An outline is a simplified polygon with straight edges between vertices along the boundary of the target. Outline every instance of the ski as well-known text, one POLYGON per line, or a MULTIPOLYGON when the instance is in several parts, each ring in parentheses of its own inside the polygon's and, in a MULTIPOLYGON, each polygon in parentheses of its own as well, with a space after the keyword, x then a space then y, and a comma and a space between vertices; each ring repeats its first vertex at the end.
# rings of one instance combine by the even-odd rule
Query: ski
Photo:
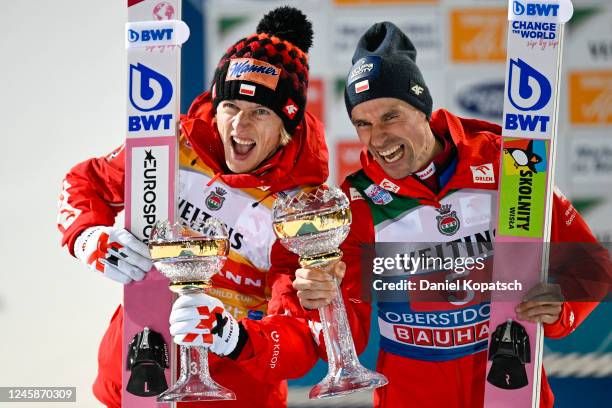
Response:
POLYGON ((500 161, 497 220, 492 282, 508 282, 517 279, 522 285, 522 291, 512 293, 492 292, 489 328, 490 333, 484 407, 539 407, 542 366, 543 340, 543 325, 517 320, 514 310, 528 290, 546 280, 547 276, 554 181, 560 81, 564 23, 571 18, 573 7, 570 0, 509 0, 508 17, 508 39, 501 156, 500 161))
MULTIPOLYGON (((127 0, 129 21, 126 25, 127 73, 128 77, 125 185, 125 227, 140 239, 148 238, 154 223, 166 219, 173 220, 176 216, 178 173, 178 125, 180 106, 180 46, 190 36, 186 24, 181 21, 181 0, 127 0)), ((169 330, 168 319, 173 299, 166 278, 153 269, 143 281, 124 286, 124 317, 122 359, 123 363, 122 382, 122 408, 170 407, 170 403, 158 405, 155 398, 170 385, 176 376, 175 352, 169 330)))

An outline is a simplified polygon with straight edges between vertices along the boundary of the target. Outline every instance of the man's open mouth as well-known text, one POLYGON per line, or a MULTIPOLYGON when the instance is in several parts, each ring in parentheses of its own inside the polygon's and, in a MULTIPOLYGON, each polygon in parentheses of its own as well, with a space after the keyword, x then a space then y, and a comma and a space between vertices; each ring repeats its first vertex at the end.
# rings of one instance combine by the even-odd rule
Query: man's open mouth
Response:
POLYGON ((232 147, 234 151, 237 155, 242 156, 248 155, 251 151, 256 145, 255 141, 249 139, 239 138, 235 136, 231 136, 232 147))
POLYGON ((383 151, 377 151, 378 155, 387 163, 393 163, 401 159, 404 155, 404 144, 393 146, 383 151))

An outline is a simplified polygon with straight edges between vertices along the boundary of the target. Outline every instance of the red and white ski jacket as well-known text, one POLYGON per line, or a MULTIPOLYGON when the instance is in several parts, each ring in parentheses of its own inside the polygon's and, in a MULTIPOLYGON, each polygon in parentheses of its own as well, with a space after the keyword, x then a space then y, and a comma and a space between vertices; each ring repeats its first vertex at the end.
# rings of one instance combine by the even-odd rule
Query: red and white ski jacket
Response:
MULTIPOLYGON (((236 392, 238 400, 234 403, 223 401, 223 407, 250 405, 276 407, 286 405, 286 383, 281 380, 303 376, 318 360, 318 352, 305 314, 291 286, 293 274, 298 266, 297 257, 283 248, 277 240, 272 228, 272 206, 277 192, 294 192, 302 186, 319 185, 328 177, 328 156, 322 124, 308 112, 294 134, 291 141, 257 169, 248 174, 231 174, 226 168, 221 140, 212 121, 214 115, 209 95, 205 92, 194 101, 188 113, 181 118, 179 198, 178 217, 185 222, 202 222, 213 216, 227 224, 230 234, 230 254, 222 271, 214 277, 211 294, 219 298, 234 317, 240 319, 249 336, 249 340, 236 361, 211 355, 210 360, 211 375, 219 383, 236 392)), ((123 209, 125 165, 124 149, 120 147, 106 157, 90 159, 78 164, 66 175, 61 196, 58 226, 62 234, 62 242, 72 254, 75 240, 84 229, 96 225, 114 225, 116 215, 123 209)), ((100 369, 94 390, 99 399, 111 406, 120 405, 122 311, 118 310, 100 348, 100 369)))

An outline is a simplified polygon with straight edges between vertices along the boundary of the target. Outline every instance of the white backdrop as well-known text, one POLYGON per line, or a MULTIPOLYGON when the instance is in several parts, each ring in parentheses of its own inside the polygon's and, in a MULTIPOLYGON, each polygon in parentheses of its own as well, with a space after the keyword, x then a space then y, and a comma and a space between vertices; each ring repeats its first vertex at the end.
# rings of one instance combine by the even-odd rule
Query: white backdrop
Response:
POLYGON ((62 178, 72 165, 89 157, 103 155, 122 142, 125 127, 126 57, 123 34, 127 13, 125 0, 65 0, 2 1, 3 32, 0 38, 1 69, 0 80, 0 134, 2 138, 2 153, 0 161, 0 208, 2 231, 0 235, 0 362, 0 386, 77 386, 77 403, 49 404, 49 406, 100 407, 91 393, 91 384, 96 374, 97 345, 116 305, 121 301, 121 286, 91 272, 60 247, 60 237, 55 224, 57 204, 62 178))

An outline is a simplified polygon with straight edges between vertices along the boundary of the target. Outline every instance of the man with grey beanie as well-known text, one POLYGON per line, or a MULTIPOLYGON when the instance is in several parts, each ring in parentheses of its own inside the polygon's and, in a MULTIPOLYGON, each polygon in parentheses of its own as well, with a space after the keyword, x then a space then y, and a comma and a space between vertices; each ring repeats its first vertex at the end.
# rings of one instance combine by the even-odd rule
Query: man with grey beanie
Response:
MULTIPOLYGON (((389 385, 375 390, 374 405, 378 407, 479 407, 483 406, 490 302, 476 293, 454 292, 435 299, 417 290, 380 291, 381 274, 372 279, 371 270, 362 270, 364 245, 383 242, 430 243, 429 256, 445 256, 458 243, 479 243, 478 247, 491 246, 495 226, 501 127, 479 120, 460 118, 443 109, 432 112, 432 97, 417 64, 417 51, 408 37, 393 22, 376 23, 361 37, 354 54, 345 89, 345 101, 349 116, 364 147, 361 157, 361 169, 347 178, 341 187, 350 199, 354 220, 348 237, 341 247, 346 270, 342 286, 378 290, 378 322, 381 336, 377 370, 389 378, 389 385)), ((518 321, 543 322, 545 336, 556 338, 569 335, 586 317, 597 303, 565 302, 558 298, 548 301, 538 301, 529 297, 515 309, 518 321)), ((567 199, 554 193, 551 241, 596 242, 589 228, 567 199), (566 213, 574 217, 571 223, 566 222, 566 213)), ((347 312, 356 344, 363 344, 369 330, 369 312, 363 299, 346 299, 347 312)), ((315 270, 297 270, 294 286, 303 304, 313 308, 321 305, 307 295, 320 278, 315 270)), ((545 377, 541 376, 541 407, 552 407, 554 398, 545 377)), ((457 280, 456 270, 451 270, 436 278, 441 281, 457 280)), ((538 285, 541 294, 555 291, 554 285, 538 285)), ((486 279, 473 271, 464 273, 463 278, 486 279)), ((403 280, 412 280, 418 276, 403 274, 403 280)))

